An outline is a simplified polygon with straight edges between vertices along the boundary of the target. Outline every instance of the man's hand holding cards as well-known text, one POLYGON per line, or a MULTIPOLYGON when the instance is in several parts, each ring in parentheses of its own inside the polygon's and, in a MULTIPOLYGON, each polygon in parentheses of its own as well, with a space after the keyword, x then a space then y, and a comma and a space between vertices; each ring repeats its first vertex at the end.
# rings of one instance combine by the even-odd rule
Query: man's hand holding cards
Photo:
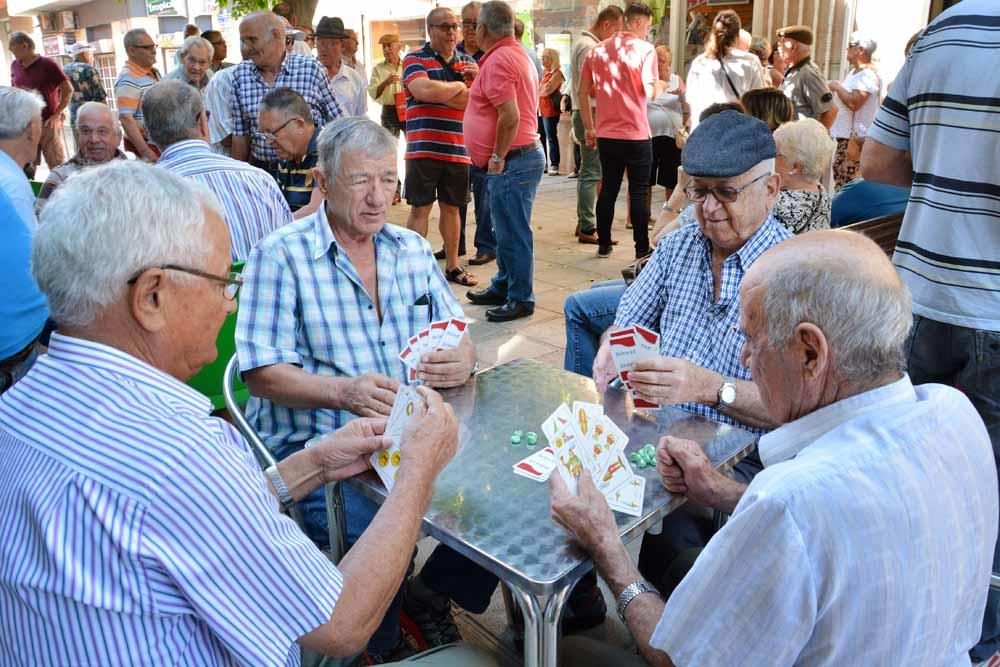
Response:
POLYGON ((399 357, 406 367, 407 379, 409 384, 425 383, 432 387, 443 388, 458 386, 464 383, 470 375, 475 362, 475 351, 470 343, 462 343, 468 325, 464 320, 453 318, 432 322, 428 327, 409 339, 406 347, 399 353, 399 357))
POLYGON ((655 332, 636 324, 627 328, 612 332, 609 337, 610 351, 620 379, 633 396, 634 406, 653 408, 659 407, 659 403, 639 397, 633 386, 630 375, 637 362, 655 358, 659 356, 659 335, 655 332))

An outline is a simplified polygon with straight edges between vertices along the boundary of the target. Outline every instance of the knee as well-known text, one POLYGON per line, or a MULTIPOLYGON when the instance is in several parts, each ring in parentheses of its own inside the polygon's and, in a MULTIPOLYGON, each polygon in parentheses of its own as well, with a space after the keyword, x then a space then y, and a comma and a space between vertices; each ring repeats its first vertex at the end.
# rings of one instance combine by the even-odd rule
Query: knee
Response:
POLYGON ((585 303, 584 292, 578 292, 569 296, 564 303, 564 316, 566 320, 571 320, 575 322, 584 322, 587 318, 585 307, 585 303))

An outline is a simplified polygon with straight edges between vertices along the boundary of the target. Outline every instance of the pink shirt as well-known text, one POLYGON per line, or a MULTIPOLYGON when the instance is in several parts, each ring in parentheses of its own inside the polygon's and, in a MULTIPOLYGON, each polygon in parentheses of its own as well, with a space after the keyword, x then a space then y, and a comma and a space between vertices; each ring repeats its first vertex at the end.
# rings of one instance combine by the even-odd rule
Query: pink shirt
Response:
POLYGON ((649 139, 651 134, 647 116, 645 85, 653 86, 658 79, 658 62, 654 46, 630 33, 619 32, 593 48, 583 63, 580 77, 592 79, 597 109, 596 129, 598 137, 614 139, 633 140, 649 139))
POLYGON ((537 128, 538 78, 537 72, 520 43, 512 36, 501 39, 486 52, 479 62, 480 71, 472 85, 464 119, 465 144, 473 163, 484 169, 493 153, 498 119, 497 107, 511 100, 516 100, 520 121, 510 149, 534 143, 538 138, 537 128))

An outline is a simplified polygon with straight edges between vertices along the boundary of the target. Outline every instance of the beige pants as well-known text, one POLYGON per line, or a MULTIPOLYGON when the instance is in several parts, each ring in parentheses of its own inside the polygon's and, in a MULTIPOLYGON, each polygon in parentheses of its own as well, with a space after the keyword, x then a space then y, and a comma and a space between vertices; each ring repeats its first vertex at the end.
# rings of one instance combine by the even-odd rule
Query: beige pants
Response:
MULTIPOLYGON (((43 123, 42 133, 39 145, 39 155, 44 157, 46 164, 50 171, 64 163, 66 159, 65 149, 62 135, 63 121, 61 119, 51 125, 43 123)), ((36 158, 36 165, 40 163, 40 158, 36 158)))

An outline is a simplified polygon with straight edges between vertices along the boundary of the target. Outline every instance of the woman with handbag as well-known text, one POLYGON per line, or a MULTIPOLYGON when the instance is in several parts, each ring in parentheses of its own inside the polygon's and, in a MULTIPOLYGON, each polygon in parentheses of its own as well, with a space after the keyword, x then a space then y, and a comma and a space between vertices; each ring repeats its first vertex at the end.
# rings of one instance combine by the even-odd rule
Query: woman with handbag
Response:
POLYGON ((847 56, 851 69, 842 82, 831 81, 828 86, 834 94, 834 101, 839 111, 829 133, 838 141, 833 171, 836 191, 860 175, 860 153, 868 129, 873 122, 880 105, 881 79, 871 64, 871 57, 877 46, 875 41, 856 32, 851 35, 847 50, 847 56))
POLYGON ((560 152, 558 136, 558 125, 561 115, 560 104, 562 96, 561 89, 565 79, 560 69, 560 61, 559 52, 552 48, 545 48, 541 57, 543 69, 543 75, 539 82, 539 114, 544 125, 544 138, 548 143, 549 175, 559 175, 560 152))

